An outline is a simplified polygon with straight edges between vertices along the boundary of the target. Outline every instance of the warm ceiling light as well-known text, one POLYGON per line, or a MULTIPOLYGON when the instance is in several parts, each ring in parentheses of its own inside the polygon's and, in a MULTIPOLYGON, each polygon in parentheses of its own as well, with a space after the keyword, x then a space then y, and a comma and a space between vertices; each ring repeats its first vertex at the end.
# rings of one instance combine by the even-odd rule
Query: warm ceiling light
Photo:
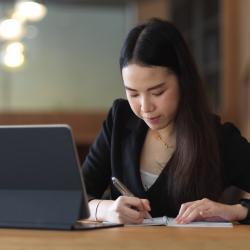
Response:
POLYGON ((6 50, 2 53, 3 57, 3 61, 4 65, 11 68, 15 68, 19 67, 23 64, 25 59, 24 56, 24 55, 20 49, 16 47, 20 45, 14 44, 16 45, 10 44, 6 47, 6 50), (13 47, 8 47, 11 46, 13 47))
POLYGON ((46 7, 42 4, 34 1, 30 1, 22 0, 23 1, 18 1, 15 6, 15 14, 13 15, 20 17, 21 19, 25 19, 31 21, 40 21, 46 15, 47 11, 46 7))
POLYGON ((21 37, 23 33, 23 29, 22 24, 19 20, 13 19, 6 19, 0 22, 0 35, 2 39, 10 40, 12 39, 16 39, 21 37))
POLYGON ((13 53, 11 54, 19 53, 23 53, 24 51, 24 45, 20 42, 11 42, 13 43, 9 43, 6 47, 5 49, 7 53, 13 53))

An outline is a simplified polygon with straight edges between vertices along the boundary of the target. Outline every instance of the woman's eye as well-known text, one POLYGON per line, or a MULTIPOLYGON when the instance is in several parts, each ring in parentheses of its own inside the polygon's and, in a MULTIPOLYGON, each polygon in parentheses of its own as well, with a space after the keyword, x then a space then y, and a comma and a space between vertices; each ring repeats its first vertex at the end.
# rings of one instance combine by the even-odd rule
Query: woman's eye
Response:
POLYGON ((152 93, 152 95, 157 96, 159 96, 163 94, 164 92, 165 91, 162 91, 158 92, 152 93))
POLYGON ((130 94, 130 98, 131 96, 133 98, 138 96, 138 94, 130 94))

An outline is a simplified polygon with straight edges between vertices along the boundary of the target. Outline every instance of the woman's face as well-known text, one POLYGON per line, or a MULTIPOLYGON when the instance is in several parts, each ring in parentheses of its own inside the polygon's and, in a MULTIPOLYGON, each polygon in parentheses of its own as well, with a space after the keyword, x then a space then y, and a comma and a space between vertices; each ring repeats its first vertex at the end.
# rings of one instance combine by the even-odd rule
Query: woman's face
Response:
POLYGON ((122 74, 127 98, 132 110, 137 116, 145 121, 145 122, 151 129, 156 130, 162 129, 168 126, 175 118, 177 111, 180 97, 178 80, 176 75, 171 71, 164 67, 154 66, 151 67, 147 66, 141 66, 137 64, 130 64, 122 69, 122 74))

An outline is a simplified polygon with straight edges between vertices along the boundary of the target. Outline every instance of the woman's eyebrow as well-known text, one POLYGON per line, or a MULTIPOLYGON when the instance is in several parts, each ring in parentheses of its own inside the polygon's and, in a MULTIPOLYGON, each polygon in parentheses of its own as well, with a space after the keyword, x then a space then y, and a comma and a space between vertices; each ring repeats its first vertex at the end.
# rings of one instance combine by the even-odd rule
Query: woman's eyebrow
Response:
POLYGON ((125 89, 131 91, 138 91, 135 89, 131 88, 127 86, 125 86, 125 89))
MULTIPOLYGON (((166 82, 163 82, 147 89, 147 91, 149 91, 157 89, 162 87, 165 83, 166 82)), ((125 89, 126 89, 130 91, 138 91, 138 90, 131 88, 125 85, 125 89)))
POLYGON ((147 89, 149 91, 157 89, 162 87, 165 83, 166 82, 162 82, 162 83, 156 85, 147 89))

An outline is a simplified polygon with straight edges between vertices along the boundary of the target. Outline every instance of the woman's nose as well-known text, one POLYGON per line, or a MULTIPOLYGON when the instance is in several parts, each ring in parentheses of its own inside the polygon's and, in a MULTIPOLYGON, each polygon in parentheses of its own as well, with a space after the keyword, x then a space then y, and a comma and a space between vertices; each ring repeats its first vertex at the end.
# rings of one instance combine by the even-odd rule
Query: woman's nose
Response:
POLYGON ((151 112, 153 109, 153 105, 149 98, 143 97, 141 99, 141 111, 145 112, 143 113, 151 112))

